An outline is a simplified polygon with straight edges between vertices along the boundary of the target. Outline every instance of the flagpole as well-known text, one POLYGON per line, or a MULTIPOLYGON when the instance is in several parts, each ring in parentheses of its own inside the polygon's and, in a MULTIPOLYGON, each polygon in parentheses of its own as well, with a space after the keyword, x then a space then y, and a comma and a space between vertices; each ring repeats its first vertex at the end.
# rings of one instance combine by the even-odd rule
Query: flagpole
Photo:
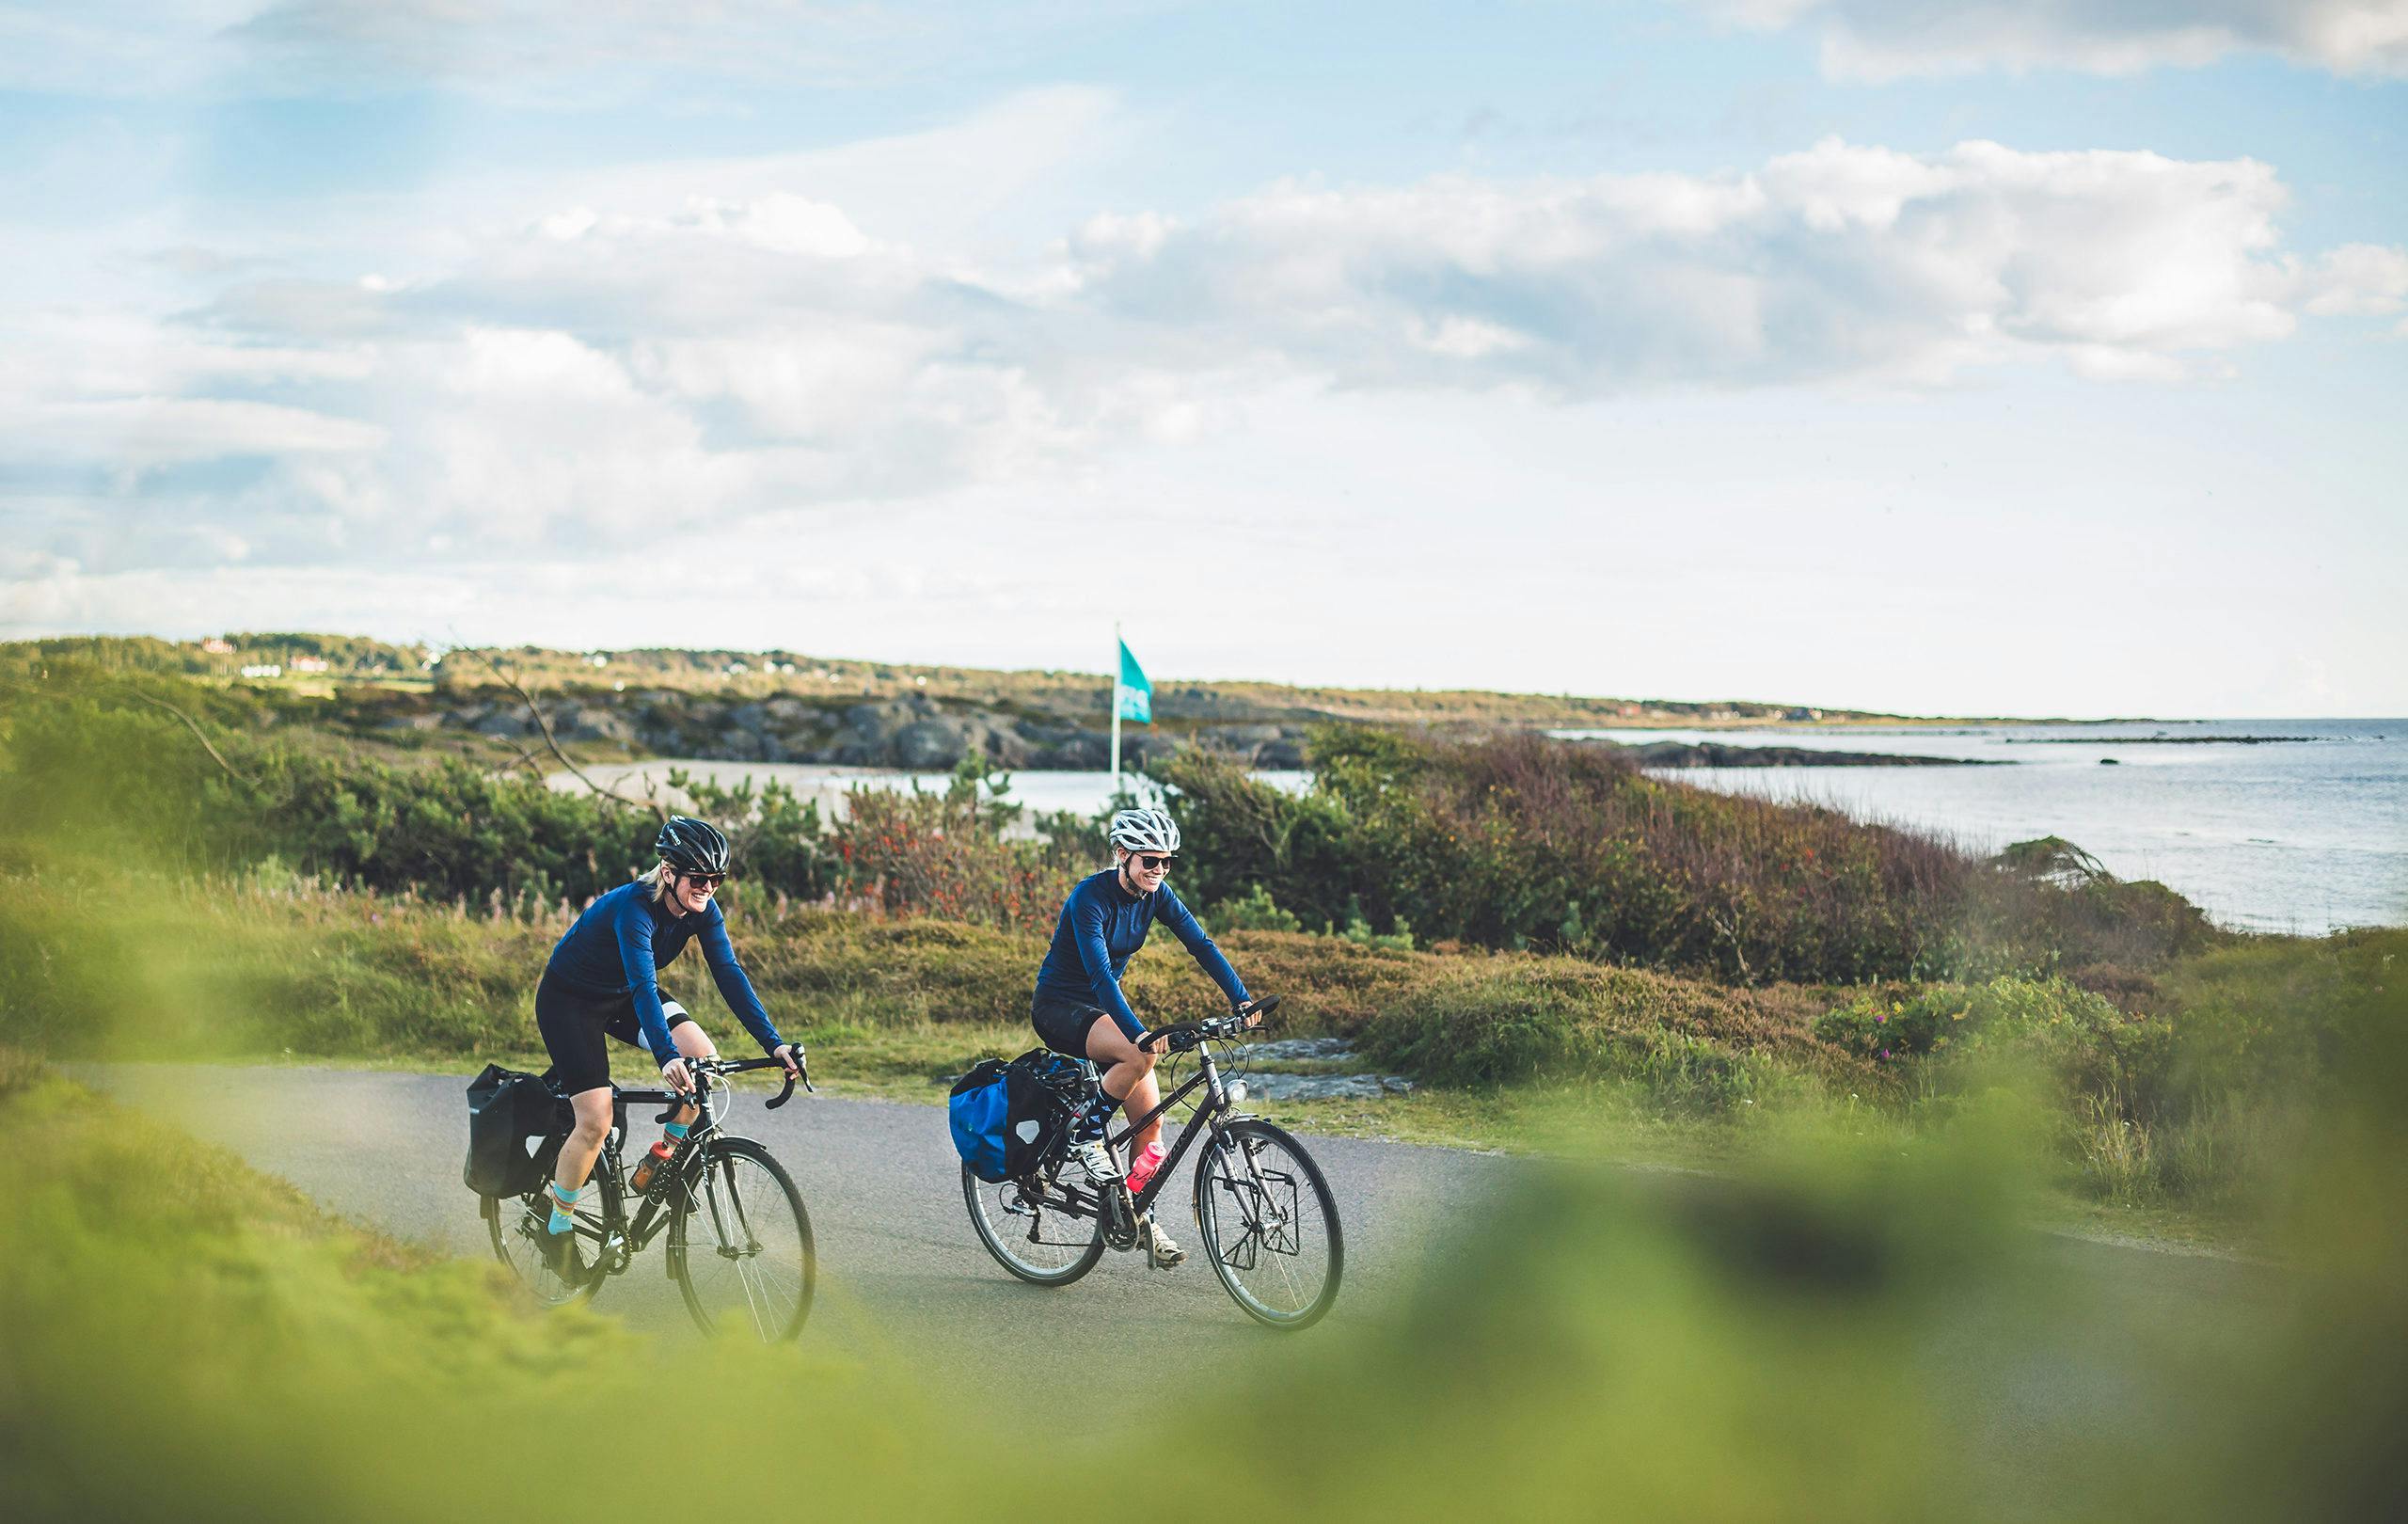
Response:
POLYGON ((1122 639, 1120 623, 1116 620, 1115 628, 1116 646, 1112 664, 1110 765, 1113 780, 1113 797, 1117 800, 1120 792, 1120 649, 1122 639))

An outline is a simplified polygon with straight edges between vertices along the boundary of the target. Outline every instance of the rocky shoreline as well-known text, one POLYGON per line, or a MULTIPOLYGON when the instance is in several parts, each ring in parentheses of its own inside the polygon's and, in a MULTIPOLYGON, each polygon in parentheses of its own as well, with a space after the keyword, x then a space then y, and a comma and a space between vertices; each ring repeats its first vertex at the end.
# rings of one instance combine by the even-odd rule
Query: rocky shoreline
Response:
MULTIPOLYGON (((981 754, 1004 770, 1099 770, 1108 766, 1110 743, 1105 726, 1010 706, 920 693, 868 699, 811 695, 724 696, 687 690, 650 689, 625 692, 580 691, 540 700, 556 737, 564 743, 608 748, 628 756, 672 756, 738 762, 790 763, 923 772, 949 770, 969 755, 981 754)), ((540 751, 540 732, 525 703, 512 694, 490 691, 412 700, 388 694, 356 720, 373 733, 480 734, 540 751)), ((1291 770, 1305 768, 1307 725, 1299 722, 1189 722, 1123 728, 1123 763, 1135 769, 1196 741, 1225 752, 1256 770, 1291 770)), ((1942 757, 1703 742, 1618 743, 1599 738, 1583 743, 1616 746, 1647 769, 2004 765, 1942 757)))
POLYGON ((1648 769, 1834 767, 1983 767, 2014 765, 2006 762, 1925 755, 1846 752, 1791 747, 1734 745, 1713 742, 1663 742, 1621 746, 1635 756, 1640 766, 1648 769))
MULTIPOLYGON (((575 694, 543 702, 555 734, 563 743, 602 744, 633 754, 932 771, 948 770, 974 752, 1005 770, 1101 770, 1109 762, 1109 732, 1049 717, 918 694, 855 702, 781 695, 761 699, 721 699, 690 691, 661 690, 620 694, 575 694)), ((1230 753, 1256 769, 1291 770, 1304 767, 1305 725, 1262 722, 1123 728, 1123 763, 1137 767, 1196 739, 1230 753)), ((464 731, 530 744, 540 736, 524 702, 507 696, 424 707, 383 719, 375 727, 388 732, 464 731)))

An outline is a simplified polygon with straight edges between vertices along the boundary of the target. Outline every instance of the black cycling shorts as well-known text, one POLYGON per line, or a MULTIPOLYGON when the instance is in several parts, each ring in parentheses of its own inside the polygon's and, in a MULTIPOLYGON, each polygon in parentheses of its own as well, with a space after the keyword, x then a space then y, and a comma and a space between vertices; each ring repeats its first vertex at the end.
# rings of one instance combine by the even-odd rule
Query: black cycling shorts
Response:
POLYGON ((1080 1059, 1087 1058, 1086 1037, 1097 1018, 1110 1018, 1107 1012, 1098 1007, 1041 990, 1033 997, 1032 1023, 1040 1040, 1052 1051, 1080 1059))
MULTIPOLYGON (((596 996, 574 991, 553 981, 547 974, 539 982, 534 1002, 539 1031, 554 1066, 553 1072, 562 1092, 571 1096, 610 1084, 606 1034, 647 1053, 631 992, 596 996)), ((677 1003, 664 999, 664 1013, 671 1029, 693 1020, 677 1003)))

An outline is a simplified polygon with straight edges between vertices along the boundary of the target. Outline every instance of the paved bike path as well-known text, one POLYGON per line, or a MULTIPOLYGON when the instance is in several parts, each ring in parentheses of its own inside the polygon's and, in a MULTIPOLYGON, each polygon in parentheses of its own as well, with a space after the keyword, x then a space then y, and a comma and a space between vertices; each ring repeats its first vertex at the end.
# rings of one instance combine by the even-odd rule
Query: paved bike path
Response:
MULTIPOLYGON (((821 1279, 805 1341, 875 1359, 903 1343, 997 1353, 983 1364, 1011 1387, 1054 1376, 1117 1388, 1114 1355, 1127 1357, 1129 1387, 1144 1385, 1142 1349, 1156 1349, 1178 1363, 1243 1361, 1288 1337, 1249 1324, 1197 1251, 1189 1208, 1190 1159, 1165 1197, 1164 1224, 1192 1253, 1187 1264, 1155 1272, 1136 1254, 1112 1254, 1077 1284, 1049 1291, 1010 1279, 974 1237, 960 1196, 958 1165, 939 1106, 803 1095, 774 1113, 761 1104, 770 1091, 748 1087, 725 1115, 730 1131, 765 1142, 796 1179, 813 1221, 821 1279)), ((341 1214, 452 1254, 489 1257, 484 1225, 459 1177, 466 1140, 465 1077, 304 1069, 114 1065, 77 1067, 77 1076, 231 1151, 341 1214)), ((1456 1151, 1316 1136, 1307 1140, 1339 1201, 1347 1247, 1344 1287, 1326 1326, 1392 1315, 1436 1249, 1435 1214, 1495 1198, 1513 1161, 1456 1151)), ((657 1244, 602 1289, 595 1307, 647 1330, 694 1335, 657 1244)), ((630 1118, 639 1135, 650 1135, 649 1115, 630 1118)))
MULTIPOLYGON (((941 1107, 801 1095, 776 1113, 747 1088, 727 1115, 731 1130, 767 1143, 793 1173, 809 1207, 819 1251, 820 1291, 802 1341, 808 1348, 924 1372, 956 1396, 1019 1412, 1034 1402, 1091 1427, 1191 1398, 1199 1382, 1239 1389, 1285 1350, 1365 1322, 1401 1318, 1420 1275, 1528 1167, 1514 1160, 1444 1149, 1340 1138, 1307 1137, 1333 1187, 1348 1241, 1344 1291, 1323 1327, 1295 1336, 1258 1328, 1240 1314, 1199 1255, 1174 1272, 1150 1271, 1137 1255, 1111 1255, 1075 1286, 1051 1291, 1012 1281, 979 1246, 966 1216, 941 1107)), ((2279 1301, 2279 1278, 2259 1266, 2076 1240, 2050 1240, 2042 1250, 2084 1312, 2051 1350, 2032 1349, 1971 1309, 1926 1350, 1930 1399, 1967 1415, 2004 1498, 2045 1484, 2025 1464, 2074 1437, 2144 1446, 2161 1440, 2177 1408, 2150 1360, 2164 1329, 2262 1316, 2279 1301)), ((484 1226, 458 1176, 466 1141, 465 1077, 305 1069, 78 1065, 78 1076, 229 1149, 343 1214, 452 1254, 488 1256, 484 1226)), ((602 1290, 597 1309, 675 1341, 696 1337, 656 1246, 602 1290)), ((1165 1223, 1193 1249, 1186 1179, 1175 1182, 1165 1223)), ((2020 1509, 2046 1516, 2052 1500, 2027 1495, 2020 1509)))

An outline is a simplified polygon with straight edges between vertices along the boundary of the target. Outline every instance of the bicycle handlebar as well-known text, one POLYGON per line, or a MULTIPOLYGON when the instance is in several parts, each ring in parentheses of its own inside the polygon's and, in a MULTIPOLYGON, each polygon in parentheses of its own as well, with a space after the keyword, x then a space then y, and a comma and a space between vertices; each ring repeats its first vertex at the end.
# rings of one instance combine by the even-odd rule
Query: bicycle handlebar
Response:
POLYGON ((1163 1028, 1148 1035, 1163 1040, 1163 1053, 1188 1053, 1203 1041, 1233 1039, 1259 1024, 1249 1022, 1248 1017, 1269 1018, 1282 1003, 1282 996, 1275 994, 1259 997, 1244 1005, 1231 1016, 1163 1028))
MULTIPOLYGON (((685 1060, 699 1079, 768 1069, 785 1070, 784 1062, 773 1056, 755 1059, 737 1060, 689 1058, 685 1060)), ((808 1073, 806 1055, 800 1043, 790 1044, 796 1063, 793 1070, 784 1073, 784 1082, 779 1094, 766 1103, 768 1108, 776 1109, 790 1101, 798 1076, 806 1091, 816 1094, 808 1073)), ((655 1119, 665 1122, 678 1108, 689 1103, 690 1097, 677 1091, 621 1091, 619 1099, 669 1103, 672 1109, 655 1119)))

